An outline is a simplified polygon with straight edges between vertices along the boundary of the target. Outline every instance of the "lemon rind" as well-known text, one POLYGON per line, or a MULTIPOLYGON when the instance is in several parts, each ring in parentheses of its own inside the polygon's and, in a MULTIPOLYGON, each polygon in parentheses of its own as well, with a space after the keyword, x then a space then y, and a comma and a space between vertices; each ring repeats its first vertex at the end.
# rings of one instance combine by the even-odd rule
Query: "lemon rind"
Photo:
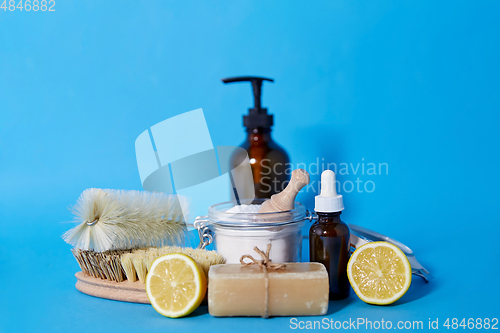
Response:
POLYGON ((369 304, 382 305, 386 305, 394 303, 398 300, 406 293, 409 288, 411 284, 412 276, 411 269, 411 265, 408 259, 404 253, 400 248, 389 242, 380 241, 378 242, 370 242, 359 247, 352 255, 348 263, 347 271, 349 280, 354 291, 359 298, 363 301, 369 304), (391 298, 385 299, 372 298, 364 296, 361 292, 351 276, 351 268, 357 257, 363 248, 375 248, 381 245, 386 246, 391 248, 402 258, 407 272, 409 272, 404 286, 402 290, 391 298))

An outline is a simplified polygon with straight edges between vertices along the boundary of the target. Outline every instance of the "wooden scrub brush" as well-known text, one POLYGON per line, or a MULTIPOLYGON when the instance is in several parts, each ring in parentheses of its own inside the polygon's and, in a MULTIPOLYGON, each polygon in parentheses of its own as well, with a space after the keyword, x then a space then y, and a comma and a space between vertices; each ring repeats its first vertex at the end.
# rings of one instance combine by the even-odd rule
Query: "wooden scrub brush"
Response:
MULTIPOLYGON (((85 274, 80 275, 90 277, 97 276, 108 283, 115 284, 125 280, 125 272, 121 265, 121 254, 138 248, 159 247, 181 241, 186 234, 186 227, 184 214, 187 210, 187 200, 181 196, 150 192, 116 190, 91 188, 84 191, 81 195, 73 209, 77 226, 65 233, 62 237, 68 243, 75 247, 72 251, 85 274), (89 266, 89 271, 83 268, 89 266)), ((97 296, 98 291, 102 289, 101 285, 95 287, 91 294, 97 296)), ((121 286, 112 285, 119 291, 121 286)), ((102 297, 117 299, 103 295, 102 297)), ((122 286, 127 290, 128 286, 122 286)))
POLYGON ((76 288, 82 292, 93 296, 123 301, 142 303, 149 303, 144 284, 147 274, 154 260, 161 256, 170 253, 182 253, 188 255, 196 261, 203 270, 207 278, 210 265, 224 264, 225 260, 222 256, 214 251, 210 251, 199 249, 186 248, 175 246, 165 246, 160 248, 156 248, 152 247, 130 251, 130 250, 99 252, 74 249, 72 251, 80 266, 82 271, 75 274, 78 280, 76 288))

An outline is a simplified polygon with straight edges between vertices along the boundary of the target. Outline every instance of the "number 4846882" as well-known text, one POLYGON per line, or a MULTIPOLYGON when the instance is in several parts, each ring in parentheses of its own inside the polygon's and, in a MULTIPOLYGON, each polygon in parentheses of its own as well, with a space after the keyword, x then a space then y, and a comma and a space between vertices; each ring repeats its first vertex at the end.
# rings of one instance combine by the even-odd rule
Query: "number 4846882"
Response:
POLYGON ((21 0, 17 2, 17 4, 15 0, 4 0, 0 8, 5 11, 9 10, 10 11, 17 11, 15 10, 24 11, 55 11, 55 0, 25 0, 21 0))

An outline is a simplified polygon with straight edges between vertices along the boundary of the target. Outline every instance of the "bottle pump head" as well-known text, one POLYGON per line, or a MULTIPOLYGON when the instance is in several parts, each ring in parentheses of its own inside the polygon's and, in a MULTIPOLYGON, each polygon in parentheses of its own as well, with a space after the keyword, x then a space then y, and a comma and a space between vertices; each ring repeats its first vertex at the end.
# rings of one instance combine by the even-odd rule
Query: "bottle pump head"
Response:
POLYGON ((246 76, 244 77, 237 77, 222 79, 223 83, 244 82, 251 82, 253 91, 254 99, 254 107, 249 109, 249 114, 244 116, 244 126, 248 128, 261 127, 266 128, 270 128, 273 124, 273 116, 267 113, 267 109, 261 107, 262 82, 265 81, 274 82, 274 80, 272 79, 261 77, 246 76))
POLYGON ((344 209, 342 195, 338 195, 336 191, 336 183, 335 174, 332 170, 327 170, 322 172, 321 177, 321 194, 315 197, 315 212, 339 212, 344 209))

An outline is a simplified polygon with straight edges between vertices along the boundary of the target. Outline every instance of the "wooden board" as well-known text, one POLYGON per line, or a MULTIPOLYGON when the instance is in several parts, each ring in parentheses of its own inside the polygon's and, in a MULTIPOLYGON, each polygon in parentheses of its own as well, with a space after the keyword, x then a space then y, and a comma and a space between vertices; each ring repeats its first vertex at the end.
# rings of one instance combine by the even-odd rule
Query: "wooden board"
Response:
POLYGON ((135 282, 131 282, 127 281, 119 282, 110 281, 92 277, 84 274, 82 272, 77 272, 74 276, 77 278, 76 289, 83 293, 93 296, 108 299, 136 303, 150 304, 150 303, 145 290, 145 285, 139 281, 135 282))

